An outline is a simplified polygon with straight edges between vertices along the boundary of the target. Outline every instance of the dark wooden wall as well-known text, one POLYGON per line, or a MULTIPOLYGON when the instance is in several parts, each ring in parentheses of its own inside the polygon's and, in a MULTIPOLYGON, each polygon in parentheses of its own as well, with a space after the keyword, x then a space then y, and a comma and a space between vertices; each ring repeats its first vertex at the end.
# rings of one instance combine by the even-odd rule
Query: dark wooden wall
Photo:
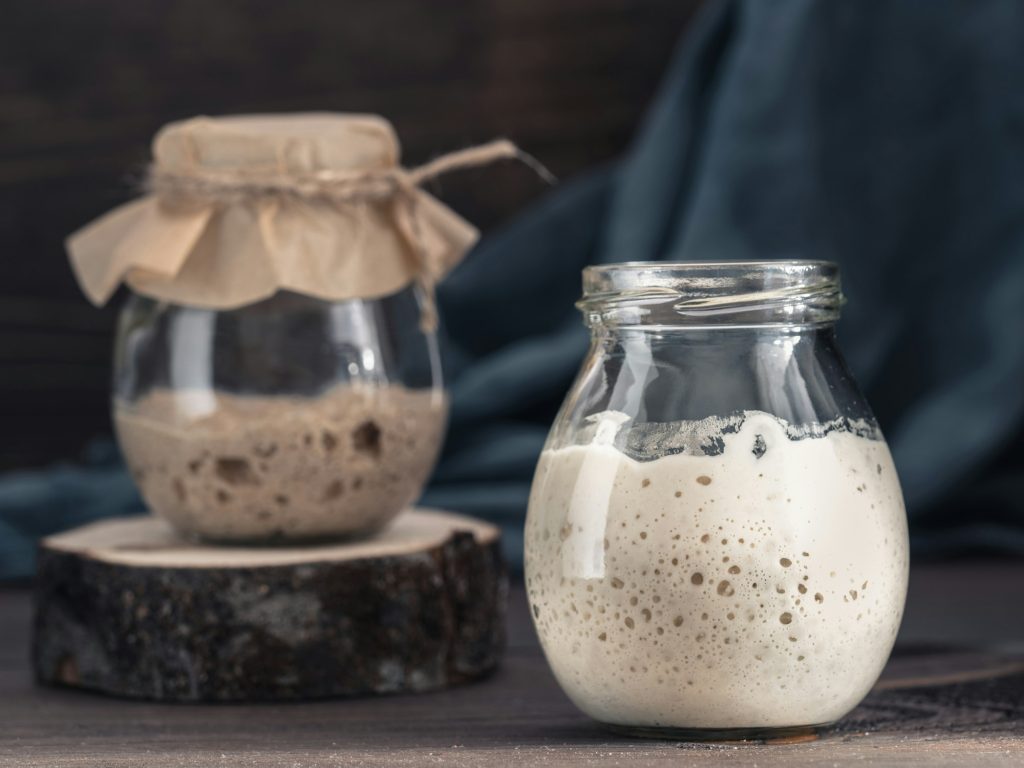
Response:
MULTIPOLYGON (((392 119, 404 143, 407 164, 419 163, 442 151, 501 135, 515 139, 564 179, 616 155, 626 145, 680 34, 700 0, 204 0, 16 0, 5 6, 0 45, 0 469, 43 464, 61 457, 74 458, 92 436, 109 431, 107 400, 112 326, 117 308, 93 309, 80 295, 66 265, 61 241, 69 232, 128 197, 147 159, 149 137, 165 121, 200 114, 321 109, 378 112, 392 119)), ((524 169, 508 166, 443 181, 442 196, 485 230, 498 224, 544 190, 524 169)))

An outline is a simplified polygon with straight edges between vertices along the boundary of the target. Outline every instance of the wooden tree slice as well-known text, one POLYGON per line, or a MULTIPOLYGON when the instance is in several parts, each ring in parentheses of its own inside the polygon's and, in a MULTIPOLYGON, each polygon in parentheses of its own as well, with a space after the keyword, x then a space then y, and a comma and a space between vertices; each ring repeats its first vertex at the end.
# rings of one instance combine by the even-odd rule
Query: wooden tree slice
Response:
POLYGON ((199 544, 180 538, 165 522, 152 517, 111 519, 44 539, 39 548, 33 664, 39 681, 92 689, 116 695, 171 701, 273 700, 432 690, 482 677, 496 667, 504 645, 507 577, 500 557, 498 528, 470 518, 436 511, 408 510, 375 539, 357 542, 286 548, 225 547, 199 544))

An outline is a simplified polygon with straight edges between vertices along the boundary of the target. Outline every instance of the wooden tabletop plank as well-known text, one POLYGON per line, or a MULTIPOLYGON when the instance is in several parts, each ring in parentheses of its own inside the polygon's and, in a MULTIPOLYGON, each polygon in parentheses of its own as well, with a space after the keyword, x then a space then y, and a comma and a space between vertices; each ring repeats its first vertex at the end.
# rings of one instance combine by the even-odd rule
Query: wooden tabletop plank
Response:
POLYGON ((37 687, 31 679, 27 658, 31 603, 27 590, 0 592, 0 766, 246 766, 429 765, 675 765, 842 766, 870 764, 910 766, 1024 766, 1024 654, 1020 654, 1024 625, 1019 611, 1007 610, 1024 579, 1024 564, 915 568, 909 613, 897 652, 880 685, 860 708, 816 741, 796 744, 688 744, 615 738, 577 712, 555 683, 535 641, 521 589, 513 590, 509 649, 500 671, 482 683, 434 694, 277 705, 223 705, 189 706, 126 701, 73 691, 37 687), (949 640, 982 642, 999 650, 956 650, 943 644, 949 640), (973 622, 973 636, 960 617, 965 615, 973 622), (958 599, 983 605, 959 606, 958 599))

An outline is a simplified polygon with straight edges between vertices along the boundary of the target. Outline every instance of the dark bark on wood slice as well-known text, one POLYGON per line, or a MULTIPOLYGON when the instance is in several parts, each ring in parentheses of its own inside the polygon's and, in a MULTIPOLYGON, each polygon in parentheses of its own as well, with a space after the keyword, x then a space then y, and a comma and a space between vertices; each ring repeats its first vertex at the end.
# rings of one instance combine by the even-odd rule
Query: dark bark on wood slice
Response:
POLYGON ((507 583, 496 527, 463 516, 413 509, 372 540, 292 548, 239 548, 196 544, 180 538, 163 522, 154 518, 116 519, 93 524, 45 539, 40 546, 35 594, 36 610, 33 648, 36 677, 42 682, 86 688, 122 696, 171 701, 280 700, 433 690, 482 677, 494 669, 504 648, 507 583))

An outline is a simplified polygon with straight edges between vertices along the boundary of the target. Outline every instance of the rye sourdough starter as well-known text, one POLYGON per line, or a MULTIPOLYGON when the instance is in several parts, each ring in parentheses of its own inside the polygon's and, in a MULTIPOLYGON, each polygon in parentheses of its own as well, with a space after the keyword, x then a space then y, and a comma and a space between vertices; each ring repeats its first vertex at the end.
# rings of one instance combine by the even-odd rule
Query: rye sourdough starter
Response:
POLYGON ((115 428, 127 463, 149 507, 184 532, 215 540, 296 539, 368 532, 380 528, 418 497, 433 467, 443 437, 447 408, 443 396, 429 390, 417 391, 398 386, 357 387, 340 385, 316 397, 252 396, 217 393, 214 409, 202 417, 186 420, 181 413, 190 393, 158 389, 131 404, 115 404, 115 428))
POLYGON ((891 650, 904 607, 908 566, 906 521, 898 479, 886 444, 842 425, 801 436, 769 414, 748 412, 732 419, 692 425, 712 450, 670 454, 639 463, 603 441, 544 452, 537 467, 526 527, 526 579, 536 627, 555 676, 577 706, 596 719, 610 724, 681 728, 737 728, 811 725, 834 721, 855 706, 875 682, 891 650))

